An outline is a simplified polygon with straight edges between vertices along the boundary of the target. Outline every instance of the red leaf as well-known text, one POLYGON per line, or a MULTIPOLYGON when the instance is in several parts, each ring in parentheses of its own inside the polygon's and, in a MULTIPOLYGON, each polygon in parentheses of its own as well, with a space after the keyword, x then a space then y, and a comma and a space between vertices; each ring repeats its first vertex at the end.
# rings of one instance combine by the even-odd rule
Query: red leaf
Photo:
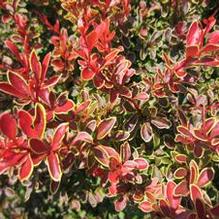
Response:
POLYGON ((56 60, 52 60, 51 66, 52 65, 55 71, 60 72, 58 71, 63 71, 65 67, 65 65, 63 61, 58 59, 54 59, 56 60))
POLYGON ((192 133, 188 130, 189 129, 183 126, 178 126, 177 128, 178 132, 180 132, 182 134, 191 138, 193 137, 192 133))
POLYGON ((210 118, 206 120, 205 121, 203 124, 203 128, 206 132, 208 135, 214 127, 216 122, 214 118, 210 118))
POLYGON ((28 157, 26 161, 22 164, 19 172, 19 177, 21 181, 28 180, 31 175, 33 171, 33 163, 29 154, 28 157))
POLYGON ((147 162, 148 161, 143 158, 138 158, 133 160, 135 161, 133 162, 137 163, 137 169, 142 170, 148 169, 149 165, 149 163, 147 162))
POLYGON ((78 142, 82 142, 93 143, 93 139, 91 135, 89 133, 85 132, 79 132, 73 140, 71 144, 73 145, 77 145, 78 142))
POLYGON ((201 43, 202 37, 202 31, 198 24, 197 20, 196 22, 193 22, 189 29, 187 36, 186 41, 187 46, 199 45, 201 43))
POLYGON ((31 139, 30 138, 29 145, 31 150, 36 154, 44 154, 48 152, 49 152, 50 148, 49 145, 46 144, 42 141, 38 139, 33 139, 35 138, 31 139))
POLYGON ((214 138, 218 136, 219 136, 219 122, 217 122, 215 126, 213 128, 210 133, 210 138, 214 138))
POLYGON ((208 139, 206 138, 208 138, 206 134, 206 131, 204 130, 200 130, 194 129, 194 137, 201 141, 208 141, 208 139))
POLYGON ((61 145, 63 139, 65 135, 68 130, 68 123, 63 123, 61 124, 57 127, 54 135, 53 138, 51 146, 53 151, 56 151, 61 145))
POLYGON ((149 95, 145 92, 140 92, 142 93, 138 93, 136 96, 135 95, 133 99, 145 101, 149 99, 149 95))
POLYGON ((35 138, 42 138, 44 134, 46 126, 46 113, 44 107, 40 104, 37 103, 35 106, 35 116, 34 118, 27 112, 23 110, 19 111, 18 115, 19 119, 19 124, 22 130, 28 137, 35 138), (32 127, 33 125, 33 129, 32 127))
POLYGON ((127 204, 127 200, 126 196, 122 196, 124 197, 120 197, 118 200, 114 201, 115 210, 118 212, 119 212, 125 209, 125 208, 127 204))
POLYGON ((9 71, 7 75, 8 77, 9 82, 16 90, 24 95, 26 95, 26 97, 28 97, 30 93, 28 84, 26 82, 24 78, 22 77, 17 73, 9 71))
POLYGON ((93 78, 95 74, 95 72, 91 69, 87 67, 88 68, 84 68, 81 73, 82 80, 89 80, 93 79, 93 78))
POLYGON ((128 87, 122 86, 120 87, 119 88, 117 91, 120 95, 125 97, 130 98, 132 97, 132 93, 128 87))
POLYGON ((188 182, 185 180, 181 181, 178 185, 177 184, 174 190, 174 194, 177 196, 187 196, 187 195, 189 192, 188 186, 188 182))
POLYGON ((199 169, 197 163, 193 160, 192 159, 189 165, 190 169, 190 177, 189 181, 191 185, 192 184, 196 182, 198 177, 199 171, 199 169))
POLYGON ((1 91, 12 96, 22 99, 26 98, 26 94, 24 94, 15 89, 12 85, 9 84, 4 82, 0 82, 0 91, 1 91))
POLYGON ((201 51, 201 53, 203 53, 206 54, 204 53, 217 52, 219 49, 219 45, 212 44, 208 44, 204 47, 203 48, 201 51))
POLYGON ((60 182, 51 181, 50 186, 50 190, 52 194, 54 194, 58 191, 60 184, 60 182))
POLYGON ((168 134, 164 135, 164 143, 166 147, 167 145, 167 148, 172 149, 174 149, 175 145, 175 142, 172 136, 168 134))
POLYGON ((20 60, 20 56, 19 51, 16 45, 11 41, 10 40, 6 40, 5 43, 5 44, 10 51, 15 55, 18 60, 20 60))
POLYGON ((145 123, 141 126, 141 130, 140 131, 141 137, 146 143, 151 141, 151 140, 153 137, 153 131, 151 127, 150 123, 147 122, 145 123))
POLYGON ((196 209, 198 218, 203 219, 207 219, 206 215, 206 211, 204 203, 199 199, 196 199, 195 204, 196 209))
POLYGON ((214 177, 214 173, 215 173, 213 168, 204 168, 199 175, 197 182, 197 183, 199 187, 203 187, 205 186, 212 181, 214 177))
POLYGON ((57 154, 52 152, 51 152, 48 157, 47 162, 48 160, 48 167, 49 173, 53 181, 57 182, 61 180, 61 178, 62 174, 59 162, 59 158, 57 154))
POLYGON ((41 63, 40 63, 36 54, 35 50, 33 50, 30 55, 30 67, 35 76, 36 81, 39 83, 40 80, 42 75, 42 68, 41 63))
POLYGON ((78 114, 83 112, 87 109, 91 102, 92 101, 88 100, 84 102, 78 106, 77 107, 75 113, 78 114))
POLYGON ((219 30, 217 30, 209 34, 208 39, 208 43, 217 44, 219 43, 219 30))
POLYGON ((112 129, 116 122, 116 117, 112 117, 101 121, 98 126, 97 129, 96 134, 97 132, 97 139, 100 140, 102 139, 110 133, 112 129))
POLYGON ((87 46, 90 51, 94 48, 98 40, 98 35, 96 31, 97 30, 94 30, 92 31, 87 35, 86 40, 87 46))
POLYGON ((62 75, 60 74, 61 75, 57 76, 56 75, 51 77, 47 80, 46 81, 43 85, 43 89, 51 87, 56 85, 59 81, 62 75))
POLYGON ((106 66, 110 64, 111 62, 115 61, 115 59, 119 52, 123 51, 123 49, 121 48, 113 48, 112 51, 105 56, 105 61, 104 66, 106 66))
POLYGON ((171 213, 170 209, 166 200, 161 199, 160 201, 159 199, 159 206, 161 210, 165 216, 170 216, 171 214, 171 213))
POLYGON ((187 173, 187 170, 185 168, 181 167, 177 169, 174 173, 174 177, 180 179, 186 177, 187 173))
POLYGON ((168 119, 163 117, 161 118, 156 117, 156 119, 151 120, 151 123, 157 127, 157 128, 162 129, 166 129, 170 128, 171 124, 171 123, 168 119))
POLYGON ((167 198, 170 204, 171 208, 176 209, 177 209, 180 204, 181 198, 182 197, 177 197, 173 194, 175 193, 173 192, 176 186, 176 185, 173 181, 169 181, 167 184, 166 191, 167 198))
POLYGON ((72 111, 74 107, 74 102, 72 100, 68 100, 62 105, 57 105, 57 107, 55 109, 55 113, 57 114, 62 113, 60 114, 64 113, 68 113, 71 109, 72 111))
POLYGON ((111 184, 117 184, 119 181, 119 179, 122 173, 121 169, 119 167, 119 169, 111 171, 108 173, 108 179, 111 184))
POLYGON ((0 118, 0 129, 4 135, 5 135, 9 138, 11 139, 15 139, 16 137, 16 131, 17 133, 16 124, 16 120, 11 116, 13 115, 9 115, 11 114, 7 112, 7 113, 2 114, 0 118))
POLYGON ((107 151, 104 146, 99 145, 95 147, 94 147, 93 151, 95 156, 95 158, 100 164, 104 166, 109 167, 109 156, 107 152, 107 151))
POLYGON ((153 211, 153 208, 151 203, 147 201, 143 201, 143 202, 139 204, 139 210, 140 208, 143 212, 148 213, 153 211))
POLYGON ((44 58, 42 64, 42 73, 41 78, 42 82, 44 82, 48 69, 50 60, 51 58, 51 53, 47 53, 44 58))
POLYGON ((183 154, 177 154, 175 157, 176 161, 180 164, 186 163, 187 161, 187 156, 183 154))
POLYGON ((137 164, 136 162, 132 160, 127 160, 123 165, 119 162, 121 161, 113 157, 111 157, 110 160, 110 168, 116 170, 120 168, 121 168, 121 166, 123 167, 122 171, 123 173, 132 171, 132 170, 137 168, 137 164))
POLYGON ((121 145, 120 149, 120 153, 122 158, 123 163, 124 162, 128 160, 129 160, 129 159, 131 156, 131 150, 130 146, 128 142, 125 142, 125 143, 121 145))
POLYGON ((213 215, 218 216, 219 216, 219 205, 214 206, 211 210, 210 210, 213 215))
POLYGON ((199 47, 196 45, 192 46, 190 46, 186 48, 186 58, 191 57, 195 57, 199 56, 199 47))
POLYGON ((190 187, 190 196, 193 202, 197 201, 195 200, 198 199, 202 199, 202 194, 201 190, 197 185, 193 184, 191 184, 190 187))

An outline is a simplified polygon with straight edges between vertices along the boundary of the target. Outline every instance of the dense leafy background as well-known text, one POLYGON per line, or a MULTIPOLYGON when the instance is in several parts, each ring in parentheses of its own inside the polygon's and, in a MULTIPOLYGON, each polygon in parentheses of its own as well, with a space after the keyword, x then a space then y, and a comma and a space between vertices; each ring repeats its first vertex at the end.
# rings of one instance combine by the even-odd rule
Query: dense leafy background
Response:
MULTIPOLYGON (((124 123, 128 123, 130 118, 138 117, 138 123, 127 139, 131 147, 132 152, 149 161, 150 167, 144 174, 142 186, 146 186, 153 175, 158 177, 160 183, 166 184, 168 179, 172 179, 173 172, 180 166, 174 159, 174 153, 185 154, 189 161, 196 160, 200 170, 207 166, 214 168, 215 176, 211 184, 205 188, 214 206, 218 203, 219 175, 218 154, 207 150, 201 158, 197 158, 192 151, 186 150, 184 144, 174 142, 177 132, 177 127, 180 122, 177 106, 183 111, 191 124, 200 121, 200 109, 195 107, 188 99, 188 94, 204 103, 206 97, 208 100, 206 106, 219 103, 218 67, 208 67, 204 66, 187 70, 193 76, 197 75, 198 79, 193 83, 183 84, 182 92, 174 93, 169 92, 164 98, 157 97, 150 89, 146 89, 150 99, 138 105, 139 111, 128 102, 122 99, 119 103, 112 106, 109 102, 109 93, 104 90, 98 89, 93 85, 92 81, 85 81, 81 79, 81 68, 78 59, 70 62, 73 66, 64 71, 57 71, 54 66, 49 65, 48 77, 54 75, 54 72, 66 74, 65 78, 53 89, 58 93, 68 90, 68 98, 78 105, 84 101, 83 96, 88 95, 91 103, 89 110, 77 118, 76 125, 81 131, 85 130, 86 122, 90 119, 100 120, 114 116, 117 120, 114 132, 125 129, 124 123), (154 136, 151 141, 145 142, 140 134, 140 130, 146 121, 148 125, 152 120, 163 116, 171 122, 171 126, 165 123, 168 128, 159 129, 157 125, 152 124, 154 136), (165 142, 165 136, 170 137, 170 147, 165 142), (154 108, 158 112, 153 114, 154 108)), ((218 30, 219 12, 218 14, 219 5, 217 0, 206 1, 196 0, 189 1, 185 0, 174 1, 168 0, 147 0, 143 1, 133 0, 130 4, 130 11, 124 21, 118 23, 112 12, 110 24, 110 30, 115 31, 115 36, 112 42, 112 48, 116 48, 121 45, 125 49, 121 53, 125 58, 131 61, 132 67, 137 73, 128 81, 127 86, 138 92, 145 89, 148 84, 144 81, 154 79, 158 69, 165 70, 165 61, 162 54, 168 54, 175 63, 182 59, 185 53, 185 40, 190 24, 195 21, 200 21, 214 14, 216 23, 213 29, 218 30), (184 25, 183 31, 179 33, 177 29, 179 23, 184 25)), ((119 213, 115 211, 114 202, 117 197, 107 198, 107 189, 102 186, 99 177, 94 177, 81 163, 81 157, 77 154, 70 171, 63 175, 57 192, 53 195, 50 190, 50 184, 51 180, 44 162, 37 167, 29 180, 22 183, 18 180, 16 172, 10 171, 0 176, 0 218, 91 218, 164 218, 160 215, 144 213, 138 208, 139 204, 135 202, 127 202, 126 208, 119 213)), ((69 38, 68 46, 78 40, 80 35, 77 29, 77 22, 65 18, 67 13, 63 8, 59 0, 21 0, 16 8, 17 12, 26 16, 28 20, 29 42, 30 47, 35 48, 41 61, 49 51, 54 55, 54 46, 51 42, 51 38, 54 34, 45 23, 45 19, 39 15, 45 15, 53 26, 58 19, 61 27, 66 28, 69 38)), ((0 54, 1 60, 0 65, 1 69, 0 80, 5 82, 7 69, 18 67, 17 59, 10 52, 6 46, 5 41, 18 31, 13 20, 0 23, 0 54)), ((13 97, 0 92, 0 112, 4 112, 10 109, 15 114, 17 104, 13 97)), ((122 143, 116 140, 113 135, 100 142, 105 145, 111 146, 118 151, 122 143)), ((4 4, 11 4, 11 1, 0 0, 0 17, 6 16, 8 8, 4 8, 4 4)), ((186 207, 190 204, 186 197, 182 201, 186 207)), ((23 45, 18 43, 18 48, 23 52, 23 45)), ((218 105, 214 117, 218 119, 218 105)), ((212 117, 211 112, 207 112, 207 117, 212 117)), ((214 55, 218 58, 218 50, 214 55)), ((25 110, 32 109, 28 105, 25 110)), ((177 178, 176 183, 181 182, 177 178)), ((50 126, 54 127, 51 122, 50 126)))

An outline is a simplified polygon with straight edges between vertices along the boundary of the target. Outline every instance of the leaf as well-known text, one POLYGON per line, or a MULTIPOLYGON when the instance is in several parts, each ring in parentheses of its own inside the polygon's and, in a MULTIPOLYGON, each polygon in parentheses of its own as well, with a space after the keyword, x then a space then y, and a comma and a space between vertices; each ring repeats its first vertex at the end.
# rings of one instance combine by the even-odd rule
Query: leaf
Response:
POLYGON ((29 154, 28 157, 25 162, 21 165, 21 167, 19 171, 19 178, 21 181, 28 180, 31 175, 33 171, 33 163, 29 154))
POLYGON ((210 210, 213 215, 218 216, 219 216, 219 205, 214 206, 211 210, 210 210))
POLYGON ((44 154, 49 152, 50 150, 50 146, 42 141, 38 139, 32 138, 34 139, 30 139, 29 142, 30 149, 36 154, 44 154))
POLYGON ((175 142, 172 136, 168 134, 164 135, 164 143, 166 147, 170 149, 174 149, 175 147, 175 142))
POLYGON ((22 77, 17 73, 11 71, 10 70, 7 74, 8 79, 10 84, 20 93, 27 97, 31 94, 30 93, 29 87, 24 78, 22 77))
POLYGON ((197 164, 194 160, 191 160, 189 165, 190 171, 190 176, 189 183, 192 184, 196 182, 198 177, 199 172, 199 168, 197 164))
POLYGON ((61 79, 62 75, 61 74, 57 76, 56 75, 51 77, 47 80, 45 82, 43 85, 43 88, 41 89, 44 89, 55 86, 59 81, 61 79))
POLYGON ((196 57, 199 56, 199 47, 196 45, 192 46, 190 46, 186 48, 186 58, 192 57, 196 57))
POLYGON ((15 139, 16 137, 17 130, 16 126, 16 124, 17 126, 16 121, 11 114, 7 112, 3 114, 0 117, 0 129, 4 135, 5 135, 10 139, 15 139))
POLYGON ((147 122, 145 123, 141 126, 141 130, 140 131, 141 137, 146 143, 151 141, 153 137, 153 131, 151 126, 150 123, 147 122))
POLYGON ((197 182, 197 183, 199 187, 203 187, 205 186, 213 180, 214 178, 215 173, 213 168, 204 168, 199 175, 197 182))
POLYGON ((110 117, 112 118, 108 118, 101 121, 98 126, 97 129, 96 134, 97 132, 97 140, 101 140, 102 139, 109 134, 110 134, 111 131, 116 122, 116 117, 110 117))
POLYGON ((183 154, 178 154, 175 156, 175 160, 180 164, 183 164, 187 162, 187 156, 183 154))
POLYGON ((89 133, 85 132, 79 132, 73 140, 71 144, 73 145, 77 145, 79 143, 77 142, 82 142, 93 143, 93 139, 91 135, 89 133))
POLYGON ((90 51, 94 48, 98 40, 98 36, 99 37, 96 31, 97 30, 94 30, 92 31, 87 35, 86 40, 87 46, 90 51))
POLYGON ((109 156, 106 149, 103 147, 105 146, 99 145, 95 147, 94 146, 93 150, 96 160, 102 165, 106 167, 109 167, 109 156))
POLYGON ((130 159, 131 155, 131 150, 130 146, 128 142, 125 142, 125 143, 121 145, 120 149, 120 153, 122 161, 124 162, 130 159))
POLYGON ((118 130, 113 137, 113 139, 114 137, 116 141, 124 141, 128 139, 130 135, 130 133, 123 130, 118 130))
POLYGON ((11 40, 7 40, 6 39, 5 44, 10 51, 15 55, 18 60, 20 60, 20 56, 18 48, 11 40))
POLYGON ((139 100, 146 101, 149 99, 149 95, 145 92, 140 92, 142 93, 138 93, 136 96, 135 95, 133 99, 139 100))
POLYGON ((127 200, 126 196, 123 196, 121 197, 115 201, 114 202, 115 210, 118 212, 123 211, 125 208, 127 204, 127 200))
POLYGON ((157 128, 162 129, 167 129, 171 127, 171 123, 168 119, 163 117, 164 118, 159 117, 161 118, 156 117, 156 119, 151 120, 151 123, 157 127, 157 128))
POLYGON ((19 121, 19 125, 22 130, 28 137, 35 138, 42 138, 44 134, 46 126, 46 113, 44 108, 41 104, 37 103, 35 106, 35 114, 34 118, 27 112, 23 110, 20 110, 18 113, 19 121))
POLYGON ((5 93, 20 99, 24 99, 26 98, 26 94, 24 94, 15 89, 12 85, 9 84, 4 82, 0 82, 0 91, 4 92, 5 93))
POLYGON ((219 45, 215 44, 207 44, 206 46, 202 48, 201 53, 204 54, 213 52, 217 52, 219 49, 219 45))
POLYGON ((62 105, 57 105, 55 109, 55 113, 58 114, 62 114, 66 113, 65 114, 72 110, 73 110, 74 106, 74 102, 72 100, 68 100, 62 105))
POLYGON ((61 145, 62 141, 65 136, 65 135, 68 131, 68 123, 63 123, 59 125, 56 129, 52 140, 51 147, 53 151, 56 151, 61 145))
POLYGON ((206 219, 207 219, 206 214, 207 213, 205 207, 204 203, 199 199, 196 199, 195 204, 195 206, 197 213, 198 218, 203 219, 201 218, 206 219))
POLYGON ((53 181, 57 182, 61 180, 62 172, 61 173, 61 168, 59 162, 59 158, 57 154, 52 152, 51 152, 47 158, 47 163, 50 176, 51 177, 53 181))
POLYGON ((219 42, 219 30, 217 30, 209 34, 208 39, 208 43, 214 44, 218 44, 219 42))
POLYGON ((50 190, 52 194, 58 193, 57 192, 58 190, 60 185, 60 181, 58 182, 54 181, 51 181, 50 186, 50 190))
POLYGON ((202 31, 197 21, 196 21, 194 22, 193 22, 189 29, 186 39, 186 42, 187 46, 199 45, 201 42, 202 35, 202 31))
POLYGON ((135 167, 139 170, 143 170, 148 169, 149 165, 148 161, 143 158, 138 158, 133 160, 135 161, 133 162, 137 163, 137 167, 135 167))
POLYGON ((104 67, 105 66, 106 66, 110 64, 111 64, 111 62, 115 61, 115 59, 117 56, 119 52, 123 51, 123 49, 121 48, 114 48, 105 56, 104 60, 105 59, 104 67))
POLYGON ((167 200, 162 199, 160 200, 159 201, 159 206, 162 212, 165 216, 170 216, 171 214, 170 208, 169 208, 167 200))
POLYGON ((153 211, 154 210, 151 203, 148 201, 144 201, 140 203, 139 206, 139 207, 143 212, 148 213, 153 211))
POLYGON ((81 74, 82 81, 83 80, 88 81, 89 80, 93 79, 93 78, 95 74, 95 72, 91 69, 87 67, 85 68, 83 68, 81 74))
POLYGON ((178 132, 179 132, 184 135, 188 137, 192 137, 191 138, 193 137, 192 133, 188 130, 189 129, 183 126, 178 126, 177 128, 178 132))
POLYGON ((166 188, 166 192, 167 198, 170 204, 170 207, 175 210, 176 209, 179 207, 181 201, 181 197, 176 197, 174 194, 174 190, 176 186, 176 184, 172 181, 168 181, 167 184, 166 188))
POLYGON ((174 173, 174 177, 178 179, 181 179, 186 177, 187 175, 187 169, 186 169, 182 167, 178 168, 174 173))
POLYGON ((187 196, 187 195, 189 192, 188 186, 188 182, 186 180, 182 180, 179 184, 177 184, 174 190, 174 194, 177 196, 187 196))
POLYGON ((202 199, 202 194, 201 190, 198 186, 194 184, 190 184, 190 196, 193 202, 194 202, 198 199, 202 199))
POLYGON ((50 60, 51 58, 51 52, 50 52, 46 54, 43 60, 42 65, 42 71, 41 78, 42 82, 44 82, 48 69, 50 60))
POLYGON ((30 67, 31 69, 34 74, 36 80, 39 84, 41 78, 42 72, 42 68, 41 63, 40 63, 36 54, 35 50, 33 50, 30 55, 30 67))

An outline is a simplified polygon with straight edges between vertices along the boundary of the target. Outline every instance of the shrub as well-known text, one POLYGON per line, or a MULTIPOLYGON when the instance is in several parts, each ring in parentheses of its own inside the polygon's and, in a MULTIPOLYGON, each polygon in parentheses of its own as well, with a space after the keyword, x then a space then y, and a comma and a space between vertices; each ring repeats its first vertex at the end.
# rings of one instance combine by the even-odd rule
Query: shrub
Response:
POLYGON ((196 1, 175 1, 83 0, 50 0, 38 1, 0 0, 1 25, 0 98, 0 155, 1 191, 0 206, 2 218, 153 218, 200 219, 219 218, 218 181, 219 173, 218 167, 219 157, 218 80, 219 52, 218 5, 217 1, 200 0, 196 1))

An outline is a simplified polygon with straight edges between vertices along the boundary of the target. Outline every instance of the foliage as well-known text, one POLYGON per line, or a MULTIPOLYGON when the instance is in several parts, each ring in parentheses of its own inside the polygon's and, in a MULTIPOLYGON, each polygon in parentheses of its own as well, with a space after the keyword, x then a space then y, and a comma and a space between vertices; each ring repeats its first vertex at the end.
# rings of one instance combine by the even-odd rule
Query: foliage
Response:
POLYGON ((0 200, 1 218, 142 218, 204 219, 219 217, 219 168, 219 103, 218 82, 219 50, 218 5, 217 1, 199 0, 168 0, 157 1, 101 0, 28 0, 0 0, 0 35, 1 39, 0 80, 0 200))

